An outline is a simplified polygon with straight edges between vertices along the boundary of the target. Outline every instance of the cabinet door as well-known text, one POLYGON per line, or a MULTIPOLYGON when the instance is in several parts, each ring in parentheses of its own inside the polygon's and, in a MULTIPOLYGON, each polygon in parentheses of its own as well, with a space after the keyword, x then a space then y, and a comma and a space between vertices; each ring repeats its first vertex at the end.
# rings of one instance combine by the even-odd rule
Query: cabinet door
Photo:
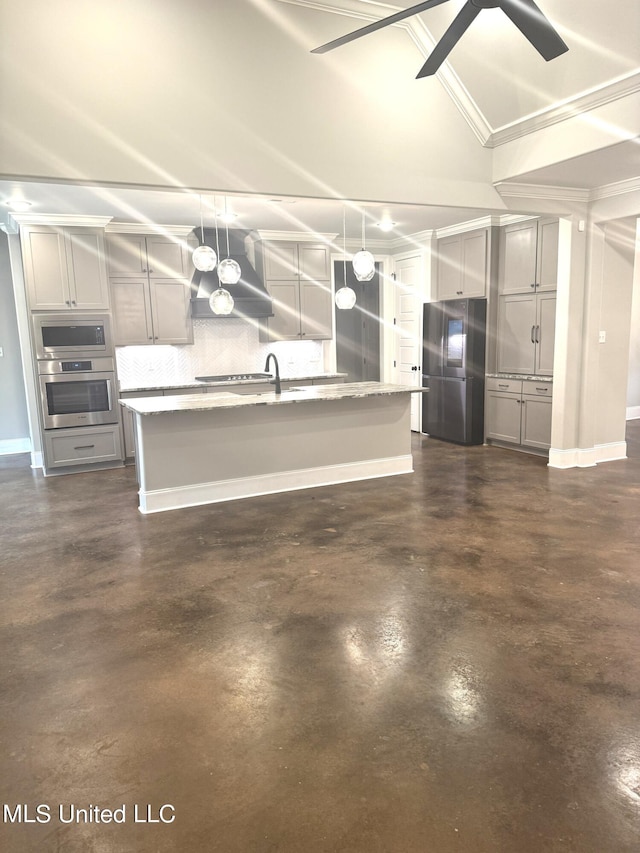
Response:
POLYGON ((552 399, 540 396, 523 396, 522 401, 521 445, 541 449, 549 449, 551 440, 552 399))
POLYGON ((537 221, 528 221, 507 226, 503 229, 500 247, 499 292, 503 294, 520 293, 535 289, 536 281, 537 231, 537 221))
POLYGON ((558 253, 559 223, 558 219, 547 220, 543 219, 538 222, 538 232, 536 285, 538 291, 557 291, 558 273, 558 253))
POLYGON ((310 281, 300 281, 300 326, 301 336, 311 339, 331 339, 332 332, 333 301, 330 283, 322 284, 310 281))
POLYGON ((533 373, 535 366, 536 346, 535 342, 536 322, 536 297, 534 293, 505 296, 499 297, 498 326, 498 371, 502 373, 533 373))
POLYGON ((127 234, 107 234, 108 269, 110 278, 123 276, 128 277, 146 274, 147 267, 146 239, 143 235, 127 234))
POLYGON ((519 444, 521 436, 521 411, 522 407, 520 395, 488 390, 486 394, 485 407, 485 437, 511 443, 519 444))
POLYGON ((48 310, 67 309, 71 307, 71 299, 69 291, 65 244, 63 234, 51 228, 34 226, 24 229, 21 233, 21 245, 24 263, 25 280, 31 310, 48 310))
POLYGON ((134 278, 114 278, 110 281, 114 342, 118 346, 149 344, 153 342, 153 337, 149 299, 149 288, 146 276, 134 278))
POLYGON ((109 309, 109 293, 106 269, 104 238, 102 232, 96 229, 78 227, 65 229, 65 242, 71 306, 78 309, 89 310, 109 309))
POLYGON ((536 342, 536 354, 535 373, 545 375, 553 375, 555 339, 556 305, 556 293, 540 293, 537 297, 537 311, 535 336, 536 342))
POLYGON ((186 344, 193 343, 193 334, 191 320, 189 312, 190 304, 190 293, 189 284, 186 280, 160 279, 150 280, 149 286, 153 334, 154 343, 165 344, 186 344))
POLYGON ((261 341, 294 340, 300 340, 300 288, 297 277, 295 281, 288 281, 268 282, 268 290, 273 300, 273 308, 274 316, 267 319, 261 328, 260 337, 261 341))
POLYGON ((266 244, 263 246, 264 266, 264 274, 267 284, 272 281, 298 280, 298 247, 296 243, 283 243, 266 244))
POLYGON ((462 290, 464 297, 486 297, 487 271, 487 256, 488 234, 486 230, 471 232, 462 236, 462 249, 461 253, 462 269, 462 290))
POLYGON ((330 255, 328 246, 302 243, 298 245, 298 255, 299 273, 301 278, 316 281, 329 281, 331 277, 330 266, 330 255))
POLYGON ((460 235, 439 239, 437 245, 437 301, 452 299, 462 296, 462 245, 460 235))
POLYGON ((146 238, 148 273, 150 278, 184 278, 189 276, 188 263, 188 253, 186 245, 178 238, 173 239, 159 236, 149 236, 146 238))

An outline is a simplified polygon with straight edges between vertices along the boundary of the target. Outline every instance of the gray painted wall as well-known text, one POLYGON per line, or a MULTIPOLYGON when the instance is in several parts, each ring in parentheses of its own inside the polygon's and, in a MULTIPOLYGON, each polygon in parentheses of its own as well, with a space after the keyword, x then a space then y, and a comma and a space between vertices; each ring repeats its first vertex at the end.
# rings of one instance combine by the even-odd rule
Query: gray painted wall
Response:
POLYGON ((23 450, 29 447, 29 431, 16 316, 16 312, 8 250, 8 238, 4 232, 0 232, 0 346, 5 354, 0 359, 0 452, 16 452, 15 442, 21 440, 27 443, 23 450))

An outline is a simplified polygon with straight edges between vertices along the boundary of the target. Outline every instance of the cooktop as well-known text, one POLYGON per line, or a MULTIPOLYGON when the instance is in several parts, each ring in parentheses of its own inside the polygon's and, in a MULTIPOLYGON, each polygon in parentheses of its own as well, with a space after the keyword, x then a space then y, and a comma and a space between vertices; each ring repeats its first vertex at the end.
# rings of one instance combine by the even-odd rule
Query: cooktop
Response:
POLYGON ((227 381, 242 381, 247 380, 270 379, 272 378, 272 374, 268 373, 244 373, 242 374, 234 374, 216 375, 195 377, 196 381, 208 382, 227 381))

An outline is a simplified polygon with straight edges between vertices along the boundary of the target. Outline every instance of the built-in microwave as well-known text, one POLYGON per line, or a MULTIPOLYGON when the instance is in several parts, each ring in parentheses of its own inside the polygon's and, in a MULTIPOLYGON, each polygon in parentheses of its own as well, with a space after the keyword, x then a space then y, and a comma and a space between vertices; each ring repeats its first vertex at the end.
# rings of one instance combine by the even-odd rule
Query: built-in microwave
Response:
POLYGON ((36 314, 33 318, 34 345, 37 360, 107 356, 113 356, 113 348, 109 315, 63 314, 36 314))

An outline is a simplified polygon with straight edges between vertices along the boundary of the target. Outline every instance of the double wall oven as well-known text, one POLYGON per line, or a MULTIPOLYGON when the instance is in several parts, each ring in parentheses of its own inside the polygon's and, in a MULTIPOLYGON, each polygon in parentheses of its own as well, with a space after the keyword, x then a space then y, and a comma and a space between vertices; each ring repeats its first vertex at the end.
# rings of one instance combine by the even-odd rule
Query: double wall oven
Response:
MULTIPOLYGON (((119 421, 114 352, 108 315, 58 314, 34 314, 33 331, 45 448, 63 447, 74 452, 76 458, 68 458, 70 463, 80 462, 94 451, 96 456, 101 455, 94 444, 78 442, 78 428, 96 428, 112 424, 110 442, 116 442, 101 456, 119 454, 119 439, 115 438, 119 421), (63 443, 67 436, 73 439, 68 448, 63 443)), ((52 464, 61 465, 57 459, 52 464)))

